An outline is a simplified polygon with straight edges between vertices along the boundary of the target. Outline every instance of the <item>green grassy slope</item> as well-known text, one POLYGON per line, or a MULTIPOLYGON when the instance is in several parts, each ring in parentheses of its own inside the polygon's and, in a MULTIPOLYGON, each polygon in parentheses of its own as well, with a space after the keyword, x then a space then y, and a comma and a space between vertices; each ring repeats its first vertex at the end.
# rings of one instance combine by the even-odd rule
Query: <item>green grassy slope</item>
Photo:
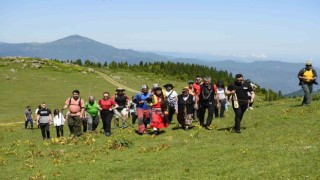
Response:
MULTIPOLYGON (((0 114, 0 122, 12 122, 23 121, 23 112, 27 105, 31 105, 34 111, 41 102, 46 102, 50 109, 59 108, 59 109, 63 106, 66 99, 71 96, 71 92, 75 89, 80 90, 82 98, 87 99, 89 95, 94 95, 97 99, 101 99, 103 91, 109 91, 111 95, 115 93, 116 86, 103 79, 102 77, 95 73, 90 73, 84 74, 83 71, 87 71, 88 68, 48 61, 39 68, 31 68, 32 64, 32 59, 25 59, 25 61, 21 63, 13 63, 13 61, 1 59, 0 64, 0 69, 1 75, 0 82, 1 86, 0 91, 0 97, 2 101, 1 112, 5 112, 0 114), (24 64, 27 64, 27 67, 23 68, 24 64), (15 72, 11 72, 12 68, 15 72)), ((137 90, 139 90, 142 84, 146 84, 150 86, 154 83, 158 83, 162 85, 168 82, 163 77, 159 77, 149 73, 133 74, 130 72, 112 72, 109 70, 102 70, 100 71, 110 76, 120 76, 122 80, 118 80, 119 83, 137 90)), ((176 85, 176 90, 179 92, 182 87, 186 85, 184 82, 169 81, 176 85)), ((130 97, 136 93, 128 91, 126 92, 130 97)))
MULTIPOLYGON (((196 121, 194 129, 187 131, 176 129, 174 124, 166 129, 164 133, 156 137, 149 135, 138 136, 134 132, 134 128, 121 129, 113 128, 114 134, 108 138, 101 134, 86 134, 77 140, 65 139, 57 143, 49 141, 42 141, 40 129, 30 130, 23 129, 22 124, 0 124, 0 179, 106 179, 246 179, 319 179, 320 159, 320 136, 319 132, 320 102, 315 100, 310 107, 299 107, 300 101, 292 99, 268 103, 256 102, 254 110, 246 112, 242 125, 243 129, 241 134, 230 133, 229 128, 233 126, 233 113, 230 109, 226 114, 226 118, 212 120, 215 128, 210 131, 198 127, 196 121)), ((19 69, 14 75, 10 74, 10 66, 0 66, 2 72, 11 76, 15 76, 16 80, 1 80, 1 86, 4 82, 6 88, 2 87, 0 95, 7 105, 1 108, 1 122, 18 121, 22 114, 27 101, 31 105, 39 103, 43 100, 52 106, 62 106, 65 99, 70 95, 72 90, 78 87, 83 94, 87 94, 90 82, 95 82, 91 89, 94 95, 99 96, 104 89, 112 89, 116 88, 94 74, 85 75, 76 70, 52 70, 48 69, 34 70, 19 69), (48 78, 39 85, 33 80, 29 85, 19 80, 38 79, 48 78), (53 85, 63 86, 52 91, 53 85), (31 89, 26 92, 21 84, 31 89), (34 96, 41 92, 41 97, 34 96), (71 82, 72 77, 78 78, 71 82)), ((120 72, 116 74, 122 76, 126 86, 138 89, 141 83, 128 72, 120 72)), ((148 74, 143 76, 148 85, 154 83, 153 76, 148 74)), ((174 82, 178 87, 182 87, 184 83, 174 82)), ((51 127, 52 136, 55 137, 55 130, 51 127)), ((65 127, 65 133, 69 135, 69 129, 65 127)), ((158 82, 162 84, 167 81, 163 79, 158 82)))

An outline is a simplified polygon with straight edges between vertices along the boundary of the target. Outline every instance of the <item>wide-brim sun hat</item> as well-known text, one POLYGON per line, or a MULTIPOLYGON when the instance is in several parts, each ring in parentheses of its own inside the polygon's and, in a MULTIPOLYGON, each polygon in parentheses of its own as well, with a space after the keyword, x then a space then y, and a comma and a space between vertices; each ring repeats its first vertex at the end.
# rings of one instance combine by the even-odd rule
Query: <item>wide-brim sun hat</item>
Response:
POLYGON ((188 91, 189 93, 189 88, 187 87, 183 87, 182 89, 183 93, 184 91, 188 91))
POLYGON ((168 88, 166 87, 171 87, 173 90, 174 86, 170 83, 168 83, 163 86, 163 87, 168 88))
POLYGON ((119 87, 115 90, 118 91, 125 91, 125 89, 120 87, 119 87))
POLYGON ((161 90, 162 92, 162 88, 159 86, 157 87, 156 88, 155 86, 154 91, 161 90))

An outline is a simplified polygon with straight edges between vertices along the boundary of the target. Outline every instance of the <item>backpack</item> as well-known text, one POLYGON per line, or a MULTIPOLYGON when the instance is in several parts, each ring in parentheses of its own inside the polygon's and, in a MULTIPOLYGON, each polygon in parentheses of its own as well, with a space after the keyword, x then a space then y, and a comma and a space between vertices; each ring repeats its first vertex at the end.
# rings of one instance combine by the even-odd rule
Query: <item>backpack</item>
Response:
MULTIPOLYGON (((80 108, 81 109, 82 108, 81 103, 81 98, 79 97, 78 101, 78 105, 80 108)), ((70 97, 69 100, 68 106, 72 105, 71 104, 71 98, 72 98, 74 97, 70 97)))

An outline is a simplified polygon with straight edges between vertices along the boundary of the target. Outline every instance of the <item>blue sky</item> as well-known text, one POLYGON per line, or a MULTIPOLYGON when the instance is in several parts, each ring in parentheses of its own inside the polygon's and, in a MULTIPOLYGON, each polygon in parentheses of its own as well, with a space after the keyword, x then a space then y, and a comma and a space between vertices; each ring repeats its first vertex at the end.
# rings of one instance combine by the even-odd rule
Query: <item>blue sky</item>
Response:
POLYGON ((25 42, 47 42, 62 38, 70 35, 77 34, 120 48, 128 48, 138 50, 195 53, 202 53, 216 55, 225 55, 237 57, 252 57, 258 60, 279 60, 293 62, 303 62, 310 57, 315 62, 320 62, 320 1, 314 0, 262 0, 258 1, 250 0, 170 0, 73 0, 54 0, 50 1, 38 0, 0 0, 1 15, 0 20, 0 42, 16 43, 25 42))

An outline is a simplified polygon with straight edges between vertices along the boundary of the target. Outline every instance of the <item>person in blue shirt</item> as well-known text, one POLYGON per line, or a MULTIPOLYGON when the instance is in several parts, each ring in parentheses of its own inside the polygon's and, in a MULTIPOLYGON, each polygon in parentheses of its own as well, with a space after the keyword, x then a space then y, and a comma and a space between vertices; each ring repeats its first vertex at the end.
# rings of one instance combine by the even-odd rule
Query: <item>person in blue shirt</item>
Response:
POLYGON ((150 108, 147 104, 147 99, 152 95, 149 91, 149 89, 147 85, 142 85, 141 90, 142 91, 138 93, 134 96, 133 101, 135 104, 136 102, 136 106, 138 117, 138 131, 140 135, 147 133, 147 122, 150 117, 150 108))

